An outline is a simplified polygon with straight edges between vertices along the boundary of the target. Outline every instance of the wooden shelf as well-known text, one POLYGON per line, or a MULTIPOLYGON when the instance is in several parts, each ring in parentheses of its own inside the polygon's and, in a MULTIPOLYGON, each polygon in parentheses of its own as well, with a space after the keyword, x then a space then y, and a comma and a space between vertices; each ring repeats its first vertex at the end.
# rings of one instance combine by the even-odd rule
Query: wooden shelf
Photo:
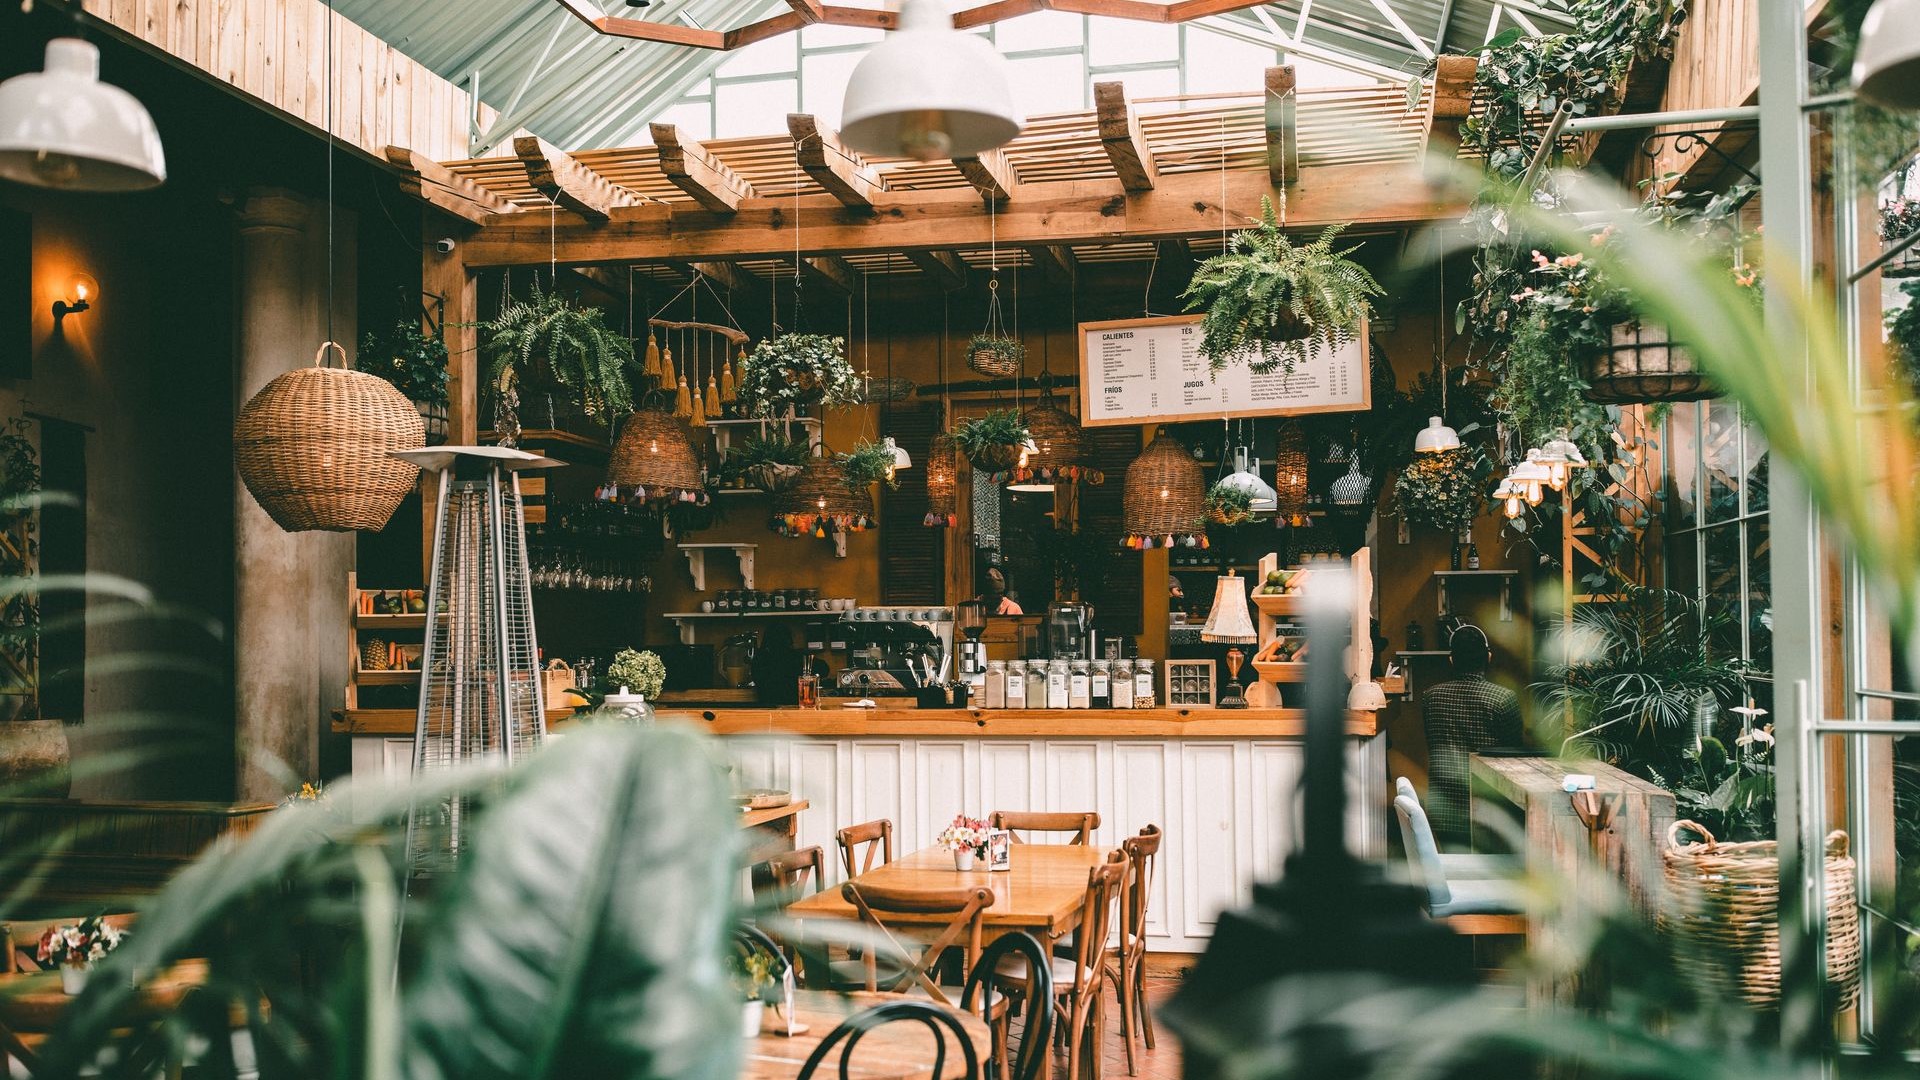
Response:
POLYGON ((744 588, 751 590, 755 588, 755 563, 758 545, 753 543, 736 543, 697 542, 677 544, 677 548, 687 559, 694 589, 700 592, 706 591, 706 554, 711 551, 723 551, 733 555, 737 561, 744 588))
POLYGON ((356 668, 354 672, 354 681, 359 685, 365 686, 388 685, 405 685, 417 682, 421 674, 419 669, 380 670, 371 670, 356 668))
MULTIPOLYGON (((334 711, 332 730, 339 733, 395 735, 412 735, 416 727, 417 712, 414 708, 394 709, 373 709, 350 708, 334 711)), ((563 720, 574 714, 571 708, 549 709, 545 714, 549 724, 563 720)))
MULTIPOLYGON (((524 429, 520 434, 517 446, 572 464, 604 464, 608 459, 611 448, 607 439, 585 436, 571 432, 553 429, 524 429)), ((481 431, 478 436, 482 443, 497 442, 498 434, 492 431, 481 431)))
POLYGON ((1255 606, 1262 614, 1296 616, 1304 613, 1306 595, 1298 593, 1274 594, 1255 591, 1251 597, 1255 606))
POLYGON ((1426 650, 1397 650, 1394 655, 1409 657, 1443 657, 1451 655, 1449 650, 1426 650))
POLYGON ((1302 683, 1306 681, 1308 664, 1304 662, 1282 662, 1252 661, 1252 666, 1258 674, 1260 681, 1277 684, 1290 683, 1302 683))
POLYGON ((1488 577, 1514 577, 1518 575, 1518 570, 1485 569, 1477 570, 1441 570, 1432 572, 1434 577, 1471 577, 1475 576, 1488 577))
POLYGON ((794 617, 837 618, 839 613, 813 610, 772 610, 766 611, 719 612, 675 612, 663 613, 662 617, 673 621, 677 627, 681 644, 694 645, 694 627, 697 620, 740 620, 766 617, 771 618, 794 617))

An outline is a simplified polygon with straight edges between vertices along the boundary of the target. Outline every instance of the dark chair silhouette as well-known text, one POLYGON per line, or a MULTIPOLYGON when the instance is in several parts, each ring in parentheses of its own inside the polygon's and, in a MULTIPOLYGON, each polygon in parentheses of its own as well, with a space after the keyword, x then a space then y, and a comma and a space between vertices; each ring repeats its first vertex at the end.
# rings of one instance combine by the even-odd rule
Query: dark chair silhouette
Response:
POLYGON ((1047 1067, 1056 1015, 1051 965, 1046 962, 1046 949, 1029 934, 1015 930, 998 938, 985 949, 963 986, 962 1009, 980 1016, 994 1030, 995 1050, 988 1074, 989 1080, 1036 1080, 1047 1067), (1024 1002, 1026 1018, 1018 1053, 1010 1052, 1010 1020, 1007 1011, 993 1008, 995 986, 1024 1002), (997 971, 1012 953, 1025 957, 1027 977, 1023 980, 1011 980, 997 971))
POLYGON ((836 1046, 842 1044, 838 1074, 844 1080, 852 1075, 852 1059, 860 1040, 868 1033, 890 1023, 901 1021, 914 1021, 924 1024, 933 1035, 936 1050, 930 1075, 934 1080, 942 1080, 948 1051, 946 1038, 950 1033, 958 1043, 965 1068, 961 1076, 969 1079, 981 1075, 978 1056, 966 1031, 958 1019, 941 1007, 929 1002, 902 1000, 876 1006, 844 1021, 823 1039, 801 1068, 797 1080, 811 1080, 816 1071, 836 1046))

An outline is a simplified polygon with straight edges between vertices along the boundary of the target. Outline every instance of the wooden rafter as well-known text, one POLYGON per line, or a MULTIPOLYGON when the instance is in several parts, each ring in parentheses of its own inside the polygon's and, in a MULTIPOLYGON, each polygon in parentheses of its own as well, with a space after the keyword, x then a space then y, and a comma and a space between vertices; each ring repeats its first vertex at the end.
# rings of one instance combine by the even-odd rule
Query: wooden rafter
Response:
MULTIPOLYGON (((838 254, 879 253, 1001 245, 1028 248, 1215 234, 1221 225, 1222 176, 1214 171, 1162 174, 1154 191, 1127 195, 1112 180, 1029 184, 990 217, 974 189, 892 190, 875 214, 850 216, 837 200, 819 195, 790 198, 744 198, 731 216, 655 203, 620 208, 602 228, 564 211, 551 224, 545 211, 496 216, 463 243, 462 251, 470 268, 546 263, 550 254, 564 264, 621 264, 670 260, 717 261, 791 257, 796 214, 809 251, 838 254)), ((1304 166, 1288 194, 1289 226, 1303 231, 1345 221, 1359 225, 1402 226, 1455 217, 1466 208, 1457 194, 1432 187, 1410 163, 1304 166)), ((1273 194, 1266 171, 1239 169, 1225 173, 1227 217, 1242 220, 1263 194, 1273 194)))
POLYGON ((843 258, 831 255, 804 257, 801 264, 806 280, 813 283, 823 285, 843 294, 852 294, 858 290, 860 272, 843 258))
POLYGON ((966 263, 951 251, 937 250, 918 250, 906 252, 907 258, 945 291, 955 291, 965 287, 969 277, 969 269, 966 263))
POLYGON ((1099 137, 1109 159, 1125 190, 1131 194, 1154 190, 1157 176, 1151 153, 1141 132, 1138 118, 1127 105, 1123 83, 1117 82, 1097 82, 1094 87, 1099 137))
POLYGON ((955 158, 952 163, 968 182, 983 198, 997 203, 1006 201, 1013 196, 1019 185, 1004 150, 995 149, 974 157, 955 158))
POLYGON ((400 171, 400 189, 437 208, 476 225, 486 223, 494 214, 511 213, 516 208, 493 192, 477 185, 440 164, 405 147, 388 146, 384 152, 388 162, 400 171))
POLYGON ((636 202, 626 191, 580 163, 570 155, 533 136, 521 136, 514 140, 515 153, 525 168, 532 186, 553 201, 591 221, 604 222, 615 208, 636 202))
POLYGON ((1076 260, 1072 248, 1066 245, 1036 244, 1025 248, 1035 265, 1040 268, 1044 277, 1063 279, 1072 279, 1076 269, 1076 260))
POLYGON ((707 151, 698 142, 682 137, 673 124, 653 123, 649 128, 658 150, 660 168, 671 182, 709 211, 726 214, 735 212, 744 201, 755 196, 752 185, 707 151))
POLYGON ((886 185, 859 154, 844 147, 836 135, 821 129, 812 115, 795 113, 788 115, 788 129, 793 139, 801 168, 823 189, 847 206, 862 209, 871 209, 876 196, 885 194, 886 185))
POLYGON ((669 261, 668 265, 673 269, 690 277, 704 277, 712 284, 728 292, 760 293, 767 287, 767 283, 747 268, 731 262, 691 262, 669 261))
POLYGON ((1264 111, 1268 170, 1270 182, 1275 185, 1292 185, 1299 177, 1299 141, 1297 133, 1296 69, 1290 64, 1266 68, 1264 78, 1264 111))

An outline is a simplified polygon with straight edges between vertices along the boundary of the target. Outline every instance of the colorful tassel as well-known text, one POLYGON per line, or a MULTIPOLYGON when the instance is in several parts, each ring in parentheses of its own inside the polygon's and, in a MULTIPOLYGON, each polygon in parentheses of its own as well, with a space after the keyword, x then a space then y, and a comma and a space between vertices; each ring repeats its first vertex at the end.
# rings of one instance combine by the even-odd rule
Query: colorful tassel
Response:
MULTIPOLYGON (((721 377, 721 399, 724 404, 733 405, 737 401, 736 378, 733 360, 728 360, 723 367, 721 377)), ((744 364, 745 358, 745 350, 742 346, 738 351, 739 358, 744 364)))
POLYGON ((657 340, 653 335, 649 334, 643 361, 643 371, 647 376, 658 377, 660 361, 660 352, 657 340))
MULTIPOLYGON (((700 394, 693 392, 690 396, 690 410, 689 425, 695 428, 703 428, 707 426, 707 418, 705 408, 700 394)), ((683 380, 682 387, 682 393, 686 393, 686 385, 683 380)))
POLYGON ((705 393, 705 410, 708 416, 718 418, 722 413, 722 403, 717 381, 710 370, 705 393))
POLYGON ((676 418, 685 419, 690 419, 692 415, 691 395, 689 385, 685 377, 681 376, 678 381, 675 403, 673 414, 676 418))
POLYGON ((676 369, 671 346, 667 345, 663 347, 661 355, 659 372, 660 384, 663 388, 672 386, 676 377, 676 369))

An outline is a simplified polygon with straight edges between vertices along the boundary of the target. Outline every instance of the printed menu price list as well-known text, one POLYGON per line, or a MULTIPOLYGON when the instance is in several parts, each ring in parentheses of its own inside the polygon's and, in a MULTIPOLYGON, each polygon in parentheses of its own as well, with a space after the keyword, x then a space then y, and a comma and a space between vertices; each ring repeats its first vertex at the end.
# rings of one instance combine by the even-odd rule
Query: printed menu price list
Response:
POLYGON ((1370 407, 1364 332, 1340 346, 1326 345, 1288 372, 1254 373, 1240 362, 1213 374, 1200 351, 1201 333, 1199 316, 1153 318, 1081 325, 1082 421, 1093 426, 1151 422, 1170 419, 1301 412, 1365 410, 1370 407))

